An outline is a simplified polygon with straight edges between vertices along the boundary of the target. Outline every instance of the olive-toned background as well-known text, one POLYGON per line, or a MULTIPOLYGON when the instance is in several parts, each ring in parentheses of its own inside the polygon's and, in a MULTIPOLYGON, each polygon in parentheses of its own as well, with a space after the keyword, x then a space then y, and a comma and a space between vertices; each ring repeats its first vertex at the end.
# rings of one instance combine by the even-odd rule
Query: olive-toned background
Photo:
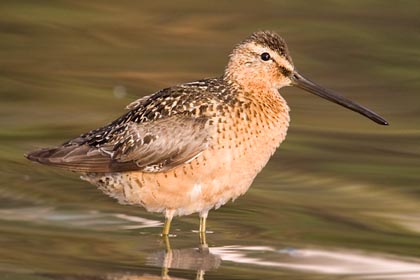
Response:
POLYGON ((124 112, 125 105, 138 98, 173 84, 221 75, 232 47, 255 30, 270 29, 282 35, 288 43, 296 66, 300 72, 321 84, 373 109, 388 119, 391 125, 387 127, 380 126, 356 114, 297 89, 287 88, 280 91, 291 107, 292 122, 288 137, 244 197, 210 213, 208 222, 210 254, 196 258, 198 220, 196 216, 177 218, 172 226, 177 236, 171 238, 173 256, 177 261, 169 271, 170 276, 194 280, 197 270, 207 270, 204 279, 404 279, 420 278, 420 10, 418 1, 203 1, 0 1, 0 279, 152 279, 160 277, 164 247, 159 235, 162 218, 135 207, 119 205, 74 174, 37 165, 25 160, 23 154, 33 149, 62 143, 69 138, 113 120, 124 112))

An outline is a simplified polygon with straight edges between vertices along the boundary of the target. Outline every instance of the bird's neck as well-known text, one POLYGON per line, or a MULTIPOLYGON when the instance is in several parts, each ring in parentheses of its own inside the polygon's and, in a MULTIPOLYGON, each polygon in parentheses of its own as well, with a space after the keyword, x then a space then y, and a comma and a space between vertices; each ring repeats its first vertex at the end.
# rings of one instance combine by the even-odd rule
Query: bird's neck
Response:
POLYGON ((245 92, 249 92, 253 91, 258 92, 270 92, 274 90, 273 85, 264 79, 262 79, 257 71, 251 68, 247 68, 246 71, 239 71, 245 68, 237 67, 235 65, 235 61, 230 61, 224 72, 223 79, 226 83, 236 88, 240 91, 245 92))
POLYGON ((280 94, 278 90, 265 82, 249 76, 243 76, 229 72, 225 72, 225 74, 222 78, 227 86, 228 84, 232 92, 234 92, 237 98, 253 104, 258 107, 268 115, 275 116, 281 115, 283 118, 289 120, 289 112, 290 110, 284 98, 280 94))

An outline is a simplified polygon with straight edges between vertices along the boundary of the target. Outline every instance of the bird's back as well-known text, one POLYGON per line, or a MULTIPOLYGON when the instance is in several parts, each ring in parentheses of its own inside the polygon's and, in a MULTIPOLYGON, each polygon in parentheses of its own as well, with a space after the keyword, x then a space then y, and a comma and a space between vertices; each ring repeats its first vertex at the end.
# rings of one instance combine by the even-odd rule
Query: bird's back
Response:
POLYGON ((28 159, 44 164, 59 167, 73 171, 86 173, 91 172, 113 172, 134 171, 157 172, 168 170, 186 162, 190 160, 206 149, 213 132, 210 118, 222 113, 231 102, 235 102, 235 94, 227 85, 222 82, 222 78, 213 78, 164 89, 149 96, 144 97, 128 105, 128 112, 108 125, 90 131, 66 142, 58 147, 42 149, 31 153, 27 155, 28 159))

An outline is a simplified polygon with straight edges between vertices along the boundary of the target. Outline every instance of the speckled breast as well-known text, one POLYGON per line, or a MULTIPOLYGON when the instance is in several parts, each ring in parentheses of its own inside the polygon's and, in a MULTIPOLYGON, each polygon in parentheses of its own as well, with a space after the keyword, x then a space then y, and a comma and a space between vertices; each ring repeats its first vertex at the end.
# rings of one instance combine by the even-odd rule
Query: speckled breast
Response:
POLYGON ((265 165, 278 146, 285 138, 289 122, 289 109, 281 96, 276 91, 267 102, 263 103, 247 99, 235 106, 230 107, 209 120, 215 126, 211 143, 208 148, 193 160, 166 172, 158 173, 146 173, 138 172, 107 174, 101 177, 102 184, 98 183, 98 177, 87 178, 107 194, 118 199, 120 203, 140 205, 153 212, 162 212, 169 208, 175 210, 174 215, 186 215, 197 212, 205 213, 212 208, 217 208, 245 193, 258 173, 265 165))

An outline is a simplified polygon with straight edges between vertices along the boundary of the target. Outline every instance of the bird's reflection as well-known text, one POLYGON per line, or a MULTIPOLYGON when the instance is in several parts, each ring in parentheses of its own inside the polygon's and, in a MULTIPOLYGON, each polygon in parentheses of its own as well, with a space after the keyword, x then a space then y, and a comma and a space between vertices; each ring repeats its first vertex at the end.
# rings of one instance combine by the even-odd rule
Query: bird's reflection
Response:
POLYGON ((165 247, 165 249, 151 254, 148 258, 147 264, 152 266, 162 267, 162 279, 172 279, 169 275, 170 269, 180 269, 197 271, 196 279, 204 279, 205 272, 216 269, 220 266, 221 260, 220 256, 212 254, 209 249, 204 236, 200 236, 200 245, 196 248, 174 249, 171 246, 169 238, 166 236, 162 237, 165 247))
MULTIPOLYGON (((399 255, 386 255, 370 252, 328 248, 309 248, 293 248, 285 247, 281 249, 267 246, 246 246, 234 245, 210 248, 204 243, 195 248, 177 249, 172 249, 167 238, 163 238, 163 249, 150 253, 147 257, 146 266, 139 266, 136 272, 110 272, 96 276, 52 274, 41 274, 41 276, 53 279, 68 280, 115 280, 178 279, 188 279, 174 275, 180 275, 180 270, 187 271, 193 271, 193 279, 204 279, 206 271, 215 270, 220 266, 222 259, 228 263, 233 263, 245 266, 251 265, 256 268, 255 274, 261 273, 261 268, 273 270, 286 271, 294 275, 304 273, 311 275, 316 274, 322 276, 332 275, 349 277, 360 280, 377 279, 420 279, 420 260, 416 258, 409 258, 399 255), (152 267, 160 267, 161 275, 156 270, 152 267)), ((252 274, 253 271, 246 271, 252 274)))
POLYGON ((158 279, 167 279, 176 280, 185 278, 174 277, 170 275, 171 269, 179 269, 192 271, 196 271, 195 279, 200 280, 204 279, 205 272, 208 271, 217 269, 221 264, 221 260, 220 256, 211 253, 206 242, 205 236, 200 236, 200 241, 199 246, 195 248, 173 249, 168 236, 162 236, 163 249, 152 253, 147 258, 146 265, 150 266, 159 267, 162 269, 161 276, 127 274, 110 274, 105 277, 106 280, 123 280, 158 279))

